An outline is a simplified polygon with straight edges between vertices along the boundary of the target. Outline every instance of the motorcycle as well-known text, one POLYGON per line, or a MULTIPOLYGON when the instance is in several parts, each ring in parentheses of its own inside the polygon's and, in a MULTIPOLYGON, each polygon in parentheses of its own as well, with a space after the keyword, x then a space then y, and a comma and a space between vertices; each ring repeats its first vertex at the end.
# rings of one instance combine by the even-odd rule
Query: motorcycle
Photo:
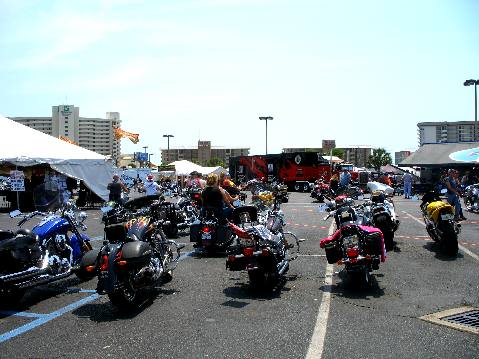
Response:
POLYGON ((479 212, 479 184, 474 184, 466 187, 464 191, 464 195, 463 198, 465 207, 467 211, 472 212, 479 212))
POLYGON ((344 220, 342 226, 337 229, 334 234, 326 238, 321 239, 320 243, 320 247, 325 249, 327 259, 328 263, 332 264, 336 263, 345 266, 345 271, 360 287, 367 288, 371 286, 371 274, 373 270, 379 269, 379 263, 385 261, 385 256, 384 239, 381 231, 377 228, 355 224, 352 219, 348 224, 344 220))
POLYGON ((314 199, 315 199, 319 202, 324 202, 325 199, 331 192, 330 186, 321 179, 317 180, 316 180, 312 191, 310 196, 314 199))
POLYGON ((461 225, 454 221, 454 207, 443 201, 437 192, 431 191, 425 194, 422 198, 422 202, 420 206, 427 232, 434 241, 439 244, 444 253, 450 256, 454 256, 457 255, 458 249, 458 235, 461 229, 461 225))
MULTIPOLYGON (((87 280, 95 276, 91 273, 84 270, 82 265, 94 263, 97 252, 92 250, 89 237, 85 234, 80 234, 79 229, 85 232, 87 228, 84 222, 87 217, 86 212, 75 213, 76 208, 71 201, 62 204, 59 189, 50 183, 46 183, 35 188, 33 193, 35 207, 45 211, 36 211, 24 215, 18 224, 19 228, 35 216, 43 216, 43 219, 30 230, 21 228, 15 232, 11 231, 0 231, 0 297, 3 302, 12 303, 20 300, 27 289, 68 277, 74 272, 80 280, 87 280)), ((22 216, 21 212, 17 210, 10 213, 11 218, 22 216)))
POLYGON ((122 224, 118 224, 107 231, 106 238, 99 253, 96 267, 90 266, 89 270, 98 272, 97 294, 107 294, 112 304, 117 307, 123 309, 137 308, 141 305, 142 291, 153 286, 159 282, 166 283, 172 279, 172 273, 180 256, 180 252, 184 245, 167 239, 162 228, 164 221, 159 219, 161 210, 159 201, 136 212, 135 217, 122 224), (173 246, 176 250, 177 255, 174 259, 173 246))
POLYGON ((372 226, 380 229, 384 236, 384 240, 387 251, 392 250, 394 246, 394 235, 399 226, 400 221, 398 220, 396 216, 393 202, 387 199, 383 192, 372 192, 371 199, 368 210, 369 214, 369 221, 372 226))
POLYGON ((225 223, 227 222, 219 219, 220 217, 214 208, 205 207, 203 212, 197 220, 190 225, 190 241, 195 242, 194 247, 198 253, 205 252, 209 254, 225 251, 228 246, 234 241, 230 227, 225 223))
POLYGON ((287 241, 285 235, 288 234, 294 238, 299 251, 299 245, 300 241, 292 232, 283 232, 284 220, 281 212, 277 209, 272 211, 269 217, 266 221, 266 225, 258 224, 258 215, 256 207, 252 206, 244 206, 233 210, 233 221, 228 223, 234 234, 236 245, 231 246, 227 251, 226 268, 231 271, 240 271, 247 270, 251 287, 258 289, 263 288, 272 288, 288 270, 290 261, 294 259, 290 257, 289 252, 295 245, 287 241), (252 223, 253 225, 245 226, 245 223, 252 223))

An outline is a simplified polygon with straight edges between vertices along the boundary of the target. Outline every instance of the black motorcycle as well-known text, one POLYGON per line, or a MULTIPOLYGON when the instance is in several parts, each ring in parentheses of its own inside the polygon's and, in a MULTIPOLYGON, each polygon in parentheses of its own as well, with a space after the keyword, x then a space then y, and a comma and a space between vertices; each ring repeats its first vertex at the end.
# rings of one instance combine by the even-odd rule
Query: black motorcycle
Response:
POLYGON ((202 209, 202 213, 197 221, 191 224, 190 229, 190 241, 195 242, 194 247, 197 253, 202 253, 211 254, 219 252, 224 252, 228 246, 232 245, 233 239, 232 232, 225 219, 218 212, 215 208, 206 207, 202 209))
POLYGON ((166 283, 172 279, 172 273, 180 256, 180 251, 184 246, 166 238, 162 228, 165 221, 159 219, 161 210, 160 203, 154 203, 150 206, 136 212, 135 217, 124 223, 110 225, 106 232, 106 238, 98 256, 98 280, 97 293, 102 294, 107 294, 112 304, 123 309, 139 307, 142 302, 142 293, 146 288, 151 288, 158 282, 166 283), (173 248, 176 248, 177 255, 174 259, 173 248))
POLYGON ((299 253, 299 239, 292 233, 283 231, 284 221, 281 212, 274 213, 274 209, 264 224, 259 224, 257 209, 253 206, 244 206, 234 210, 233 215, 233 221, 228 224, 235 236, 235 244, 230 247, 227 252, 226 268, 232 271, 240 271, 247 270, 251 287, 256 289, 265 288, 265 289, 272 288, 289 269, 289 264, 292 259, 288 251, 297 245, 299 253), (295 243, 288 242, 284 234, 289 234, 295 239, 295 243), (245 227, 245 223, 253 224, 245 227))

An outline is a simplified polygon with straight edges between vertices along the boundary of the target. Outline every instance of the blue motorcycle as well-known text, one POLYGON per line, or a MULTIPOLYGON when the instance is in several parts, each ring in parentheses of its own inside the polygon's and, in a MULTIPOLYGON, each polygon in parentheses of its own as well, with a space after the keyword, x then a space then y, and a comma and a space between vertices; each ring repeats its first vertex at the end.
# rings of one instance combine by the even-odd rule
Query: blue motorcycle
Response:
POLYGON ((79 229, 83 231, 87 229, 84 222, 87 216, 84 212, 76 213, 73 203, 61 197, 61 192, 55 184, 46 183, 34 189, 34 201, 36 208, 41 210, 24 215, 19 211, 14 211, 9 214, 11 218, 23 216, 18 225, 20 227, 34 217, 43 216, 43 219, 30 230, 22 228, 16 231, 10 231, 0 230, 0 304, 9 304, 18 302, 25 292, 29 288, 65 278, 74 273, 83 281, 92 278, 97 274, 85 271, 88 264, 94 264, 98 253, 92 250, 89 237, 85 234, 80 234, 79 229))

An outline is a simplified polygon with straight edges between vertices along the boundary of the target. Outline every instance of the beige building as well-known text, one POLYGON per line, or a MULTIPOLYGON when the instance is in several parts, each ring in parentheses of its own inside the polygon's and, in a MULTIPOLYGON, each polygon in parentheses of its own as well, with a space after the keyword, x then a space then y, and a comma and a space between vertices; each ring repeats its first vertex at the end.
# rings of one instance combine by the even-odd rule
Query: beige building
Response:
POLYGON ((455 122, 426 122, 418 123, 418 135, 419 145, 434 143, 450 143, 473 142, 479 138, 479 125, 474 121, 457 121, 455 122))
POLYGON ((61 105, 59 106, 52 106, 52 117, 10 117, 10 119, 37 130, 58 138, 65 137, 73 141, 82 147, 106 156, 110 156, 114 161, 118 161, 121 152, 120 141, 115 139, 114 134, 113 127, 120 127, 121 124, 119 112, 106 112, 106 118, 87 118, 79 116, 79 108, 72 105, 61 105))
POLYGON ((211 141, 203 141, 199 140, 197 148, 175 148, 165 149, 161 149, 162 164, 167 164, 179 160, 186 160, 195 162, 201 165, 206 165, 209 160, 212 159, 217 158, 224 162, 228 168, 230 158, 238 156, 245 156, 249 155, 249 148, 235 148, 211 147, 211 141))
POLYGON ((400 163, 405 159, 410 156, 413 152, 414 151, 399 151, 395 152, 395 158, 394 162, 396 165, 400 163))

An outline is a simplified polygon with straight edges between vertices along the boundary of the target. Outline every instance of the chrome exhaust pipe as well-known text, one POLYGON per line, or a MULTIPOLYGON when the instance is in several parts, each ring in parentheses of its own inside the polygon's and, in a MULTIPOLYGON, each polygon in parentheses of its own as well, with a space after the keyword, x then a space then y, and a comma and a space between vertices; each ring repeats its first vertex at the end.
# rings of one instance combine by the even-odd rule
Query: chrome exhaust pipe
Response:
POLYGON ((278 264, 278 273, 279 275, 283 275, 289 268, 289 261, 285 260, 284 260, 278 264))

